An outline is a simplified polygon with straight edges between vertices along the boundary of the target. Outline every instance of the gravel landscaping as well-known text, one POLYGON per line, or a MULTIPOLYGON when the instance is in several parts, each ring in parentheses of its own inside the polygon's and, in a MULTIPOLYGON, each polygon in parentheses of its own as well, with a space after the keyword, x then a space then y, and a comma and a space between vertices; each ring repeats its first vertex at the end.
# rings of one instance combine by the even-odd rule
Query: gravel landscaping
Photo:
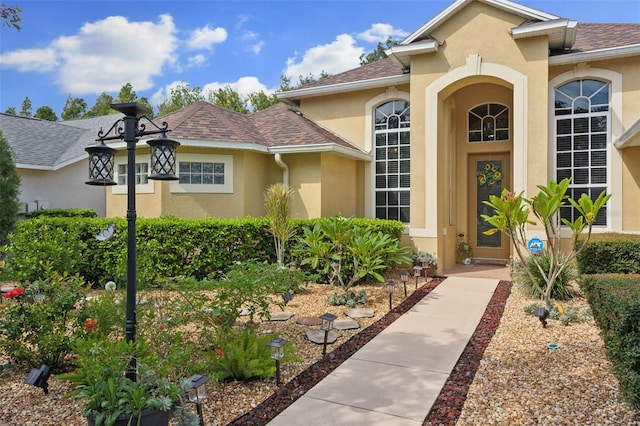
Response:
MULTIPOLYGON (((490 303, 481 322, 425 421, 424 425, 545 424, 640 425, 640 416, 621 402, 616 382, 604 352, 603 344, 593 320, 564 327, 552 319, 545 330, 536 318, 525 314, 522 308, 532 302, 513 290, 509 282, 502 281, 490 303), (560 349, 547 349, 547 343, 559 343, 560 349)), ((359 318, 360 329, 344 330, 336 343, 329 347, 327 357, 322 359, 322 346, 309 342, 304 334, 313 327, 297 324, 297 320, 303 317, 316 317, 328 311, 343 319, 348 308, 327 305, 328 297, 336 288, 314 283, 305 294, 296 295, 284 309, 295 314, 290 320, 265 322, 260 325, 260 333, 278 332, 297 347, 302 361, 283 364, 282 376, 283 386, 276 387, 274 380, 215 384, 208 385, 209 396, 204 405, 205 425, 262 425, 266 423, 432 290, 440 281, 433 280, 414 291, 414 282, 411 278, 407 300, 398 276, 392 276, 398 283, 393 299, 393 309, 389 313, 389 299, 381 282, 356 287, 366 290, 369 296, 368 306, 376 311, 372 318, 359 318)), ((26 371, 15 371, 0 377, 0 426, 12 425, 86 425, 86 420, 80 415, 81 403, 60 397, 71 389, 66 383, 51 377, 49 395, 43 395, 42 390, 22 384, 26 371)), ((583 299, 575 299, 567 305, 587 306, 583 299)))

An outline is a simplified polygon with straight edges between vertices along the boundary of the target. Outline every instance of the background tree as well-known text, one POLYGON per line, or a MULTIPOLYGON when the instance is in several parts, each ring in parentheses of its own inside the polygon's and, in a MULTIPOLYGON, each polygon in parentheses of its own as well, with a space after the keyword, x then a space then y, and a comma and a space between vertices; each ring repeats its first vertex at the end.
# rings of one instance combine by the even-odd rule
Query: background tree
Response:
POLYGON ((8 107, 7 107, 4 113, 7 114, 13 115, 17 115, 17 112, 16 107, 12 106, 8 107))
POLYGON ((85 114, 87 109, 87 104, 85 100, 81 98, 72 98, 70 94, 66 101, 61 114, 61 118, 64 120, 71 120, 78 119, 82 118, 85 114))
POLYGON ((20 31, 21 28, 18 23, 23 19, 19 16, 22 11, 19 7, 15 6, 7 6, 4 2, 0 2, 0 18, 2 21, 2 26, 12 27, 20 31))
POLYGON ((268 95, 263 91, 258 92, 253 92, 248 95, 248 101, 251 108, 253 112, 265 109, 270 107, 280 102, 275 94, 268 95))
POLYGON ((113 114, 117 112, 111 109, 111 105, 114 101, 113 97, 105 92, 103 92, 97 97, 95 102, 93 106, 84 114, 84 117, 92 117, 103 116, 113 114))
POLYGON ((20 116, 31 117, 32 115, 32 103, 28 96, 23 100, 21 108, 20 115, 20 116))
POLYGON ((34 117, 40 119, 50 121, 58 121, 58 118, 54 111, 51 107, 47 106, 40 106, 36 111, 34 117))
POLYGON ((213 104, 233 111, 245 114, 249 113, 246 100, 242 99, 242 98, 238 91, 235 90, 228 85, 213 91, 209 92, 207 100, 213 104))
POLYGON ((13 159, 10 145, 0 130, 0 204, 3 208, 0 208, 0 246, 7 244, 7 235, 12 232, 16 222, 19 209, 20 177, 16 169, 13 159))
POLYGON ((126 83, 120 90, 117 97, 114 103, 131 103, 136 101, 137 95, 132 86, 131 83, 126 83))
POLYGON ((379 42, 374 50, 365 54, 363 53, 360 57, 360 65, 363 65, 374 62, 387 57, 385 51, 399 44, 399 40, 393 40, 390 36, 383 45, 383 42, 379 42))
POLYGON ((170 90, 170 97, 159 105, 158 106, 158 111, 157 116, 162 116, 181 109, 196 102, 205 100, 200 87, 196 87, 190 88, 188 83, 183 81, 170 90))

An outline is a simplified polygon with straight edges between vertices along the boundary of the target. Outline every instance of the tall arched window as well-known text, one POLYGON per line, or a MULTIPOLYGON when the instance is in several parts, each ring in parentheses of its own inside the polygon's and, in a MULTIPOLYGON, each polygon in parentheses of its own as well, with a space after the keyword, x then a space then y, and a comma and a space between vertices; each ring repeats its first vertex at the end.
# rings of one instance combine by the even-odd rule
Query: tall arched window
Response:
MULTIPOLYGON (((610 91, 608 83, 590 79, 571 81, 555 89, 555 115, 556 179, 573 178, 568 193, 570 197, 577 200, 584 192, 594 200, 608 185, 608 151, 610 112, 610 91)), ((577 218, 577 212, 570 204, 561 210, 562 217, 572 221, 577 218)), ((606 225, 606 206, 600 210, 595 225, 606 225)))
POLYGON ((375 202, 376 218, 398 220, 404 223, 409 223, 410 219, 410 107, 408 101, 400 100, 393 100, 385 103, 376 108, 374 133, 375 143, 375 202))

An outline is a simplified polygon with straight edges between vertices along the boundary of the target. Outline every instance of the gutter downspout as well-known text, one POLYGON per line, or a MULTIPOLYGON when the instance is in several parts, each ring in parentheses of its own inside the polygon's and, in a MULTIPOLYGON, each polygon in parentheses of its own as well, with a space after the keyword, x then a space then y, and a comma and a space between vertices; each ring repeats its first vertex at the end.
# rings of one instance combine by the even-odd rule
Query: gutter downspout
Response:
POLYGON ((285 187, 289 187, 289 169, 286 163, 283 162, 280 153, 275 153, 275 154, 274 158, 276 163, 283 171, 282 182, 285 187))

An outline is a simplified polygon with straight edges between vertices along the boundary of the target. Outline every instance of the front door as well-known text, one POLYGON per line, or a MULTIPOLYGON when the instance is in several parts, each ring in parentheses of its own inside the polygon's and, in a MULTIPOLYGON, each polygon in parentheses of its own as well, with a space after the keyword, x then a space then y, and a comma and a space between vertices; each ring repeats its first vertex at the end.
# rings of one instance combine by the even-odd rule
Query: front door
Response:
POLYGON ((494 210, 482 202, 488 200, 490 195, 500 196, 502 189, 510 187, 510 158, 509 153, 502 153, 496 154, 490 153, 488 154, 475 154, 469 155, 469 167, 468 174, 469 178, 468 189, 470 210, 469 215, 469 241, 473 249, 473 258, 474 262, 491 261, 508 261, 510 254, 510 239, 501 232, 488 236, 482 233, 492 227, 480 215, 486 215, 493 216, 494 210))

